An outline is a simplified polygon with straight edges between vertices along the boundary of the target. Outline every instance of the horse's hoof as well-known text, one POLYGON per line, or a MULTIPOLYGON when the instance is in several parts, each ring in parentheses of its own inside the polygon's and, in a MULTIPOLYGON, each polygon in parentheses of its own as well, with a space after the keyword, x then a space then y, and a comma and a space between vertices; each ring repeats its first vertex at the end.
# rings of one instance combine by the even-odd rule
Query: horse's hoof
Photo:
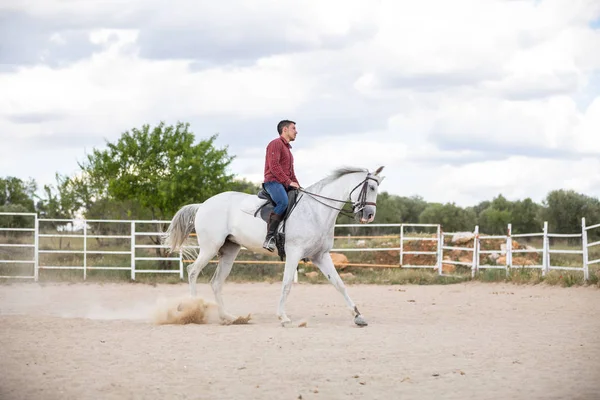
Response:
POLYGON ((367 321, 361 316, 363 315, 356 315, 354 321, 357 326, 359 326, 363 327, 368 325, 367 321))

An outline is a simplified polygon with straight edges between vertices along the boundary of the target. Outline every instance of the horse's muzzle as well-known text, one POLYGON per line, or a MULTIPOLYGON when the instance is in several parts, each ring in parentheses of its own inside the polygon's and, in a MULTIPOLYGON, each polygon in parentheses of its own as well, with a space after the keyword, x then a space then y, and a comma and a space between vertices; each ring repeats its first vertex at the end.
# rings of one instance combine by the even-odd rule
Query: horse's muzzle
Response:
POLYGON ((368 205, 363 208, 360 213, 361 214, 360 221, 362 223, 369 223, 373 221, 375 217, 376 212, 376 208, 377 207, 368 205))

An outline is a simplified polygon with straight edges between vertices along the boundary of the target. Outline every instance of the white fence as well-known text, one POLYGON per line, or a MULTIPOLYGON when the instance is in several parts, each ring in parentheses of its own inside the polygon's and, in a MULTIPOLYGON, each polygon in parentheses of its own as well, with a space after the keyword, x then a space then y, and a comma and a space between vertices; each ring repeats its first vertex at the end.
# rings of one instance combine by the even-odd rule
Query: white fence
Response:
MULTIPOLYGON (((0 274, 0 278, 38 279, 40 271, 47 270, 81 270, 85 280, 89 271, 104 270, 129 271, 133 281, 137 274, 150 273, 159 273, 178 274, 180 278, 184 279, 183 260, 180 254, 167 257, 154 257, 138 255, 137 249, 148 249, 167 248, 167 246, 156 244, 144 244, 138 243, 138 238, 146 236, 159 236, 163 232, 140 230, 138 226, 146 224, 167 224, 171 221, 117 220, 76 220, 54 219, 39 219, 35 213, 0 213, 0 216, 18 216, 31 219, 33 228, 12 228, 0 227, 0 231, 16 233, 21 232, 29 232, 33 233, 29 243, 0 243, 0 248, 20 248, 24 249, 33 248, 33 252, 28 259, 0 259, 0 267, 30 265, 31 274, 6 275, 0 274), (92 250, 88 248, 88 239, 122 239, 129 240, 130 244, 128 250, 92 250), (77 250, 67 249, 45 249, 40 245, 40 241, 47 238, 64 239, 82 239, 82 248, 77 250), (74 254, 81 255, 81 265, 49 265, 41 261, 41 256, 45 254, 52 254, 57 255, 74 254), (88 260, 89 255, 120 255, 128 256, 127 266, 97 265, 89 265, 88 260), (89 234, 89 224, 122 224, 128 227, 128 235, 89 234), (81 232, 79 233, 40 233, 40 223, 56 222, 63 228, 70 225, 69 232, 81 232), (178 269, 152 269, 143 267, 143 261, 160 261, 175 261, 178 265, 178 269), (79 224, 81 228, 73 228, 75 224, 79 224)), ((0 257, 4 254, 0 251, 0 257)))
MULTIPOLYGON (((585 218, 581 219, 581 233, 571 234, 548 233, 548 223, 544 222, 543 231, 539 233, 531 233, 513 234, 511 224, 507 224, 507 235, 480 235, 478 225, 473 232, 474 242, 473 248, 449 246, 442 246, 441 256, 438 260, 439 273, 443 275, 442 264, 455 264, 470 267, 472 276, 481 269, 503 269, 507 272, 512 268, 526 268, 541 269, 543 277, 551 270, 562 270, 582 272, 585 281, 589 280, 589 266, 600 262, 600 259, 589 260, 590 247, 600 245, 600 241, 588 244, 588 232, 593 229, 599 228, 600 224, 590 226, 586 226, 585 218), (580 267, 557 265, 552 262, 551 254, 573 254, 582 256, 582 262, 580 267), (553 249, 550 245, 550 238, 577 238, 581 240, 580 249, 553 249), (471 262, 452 261, 443 259, 443 250, 456 250, 469 251, 474 254, 471 262), (541 253, 541 263, 516 265, 513 261, 513 255, 525 253, 541 253), (513 239, 539 237, 542 241, 542 248, 533 248, 529 246, 524 249, 513 249, 513 239), (479 263, 481 254, 494 254, 505 257, 505 262, 497 265, 479 263), (504 249, 499 250, 481 250, 481 242, 492 239, 505 241, 504 249)), ((456 234, 442 232, 442 244, 446 236, 456 234)))
MULTIPOLYGON (((181 254, 159 257, 138 254, 138 250, 167 248, 159 244, 144 244, 143 237, 158 237, 162 232, 142 229, 142 226, 164 224, 164 230, 171 221, 109 220, 91 220, 39 219, 35 213, 0 213, 0 217, 18 217, 30 220, 29 228, 9 228, 0 224, 0 232, 30 235, 29 240, 21 240, 16 243, 3 243, 0 238, 0 278, 38 279, 41 270, 80 270, 85 280, 89 271, 100 270, 128 271, 133 281, 137 274, 152 273, 178 274, 180 279, 184 279, 184 263, 190 261, 183 259, 181 254), (100 239, 104 240, 119 239, 129 240, 130 244, 127 250, 93 250, 88 247, 89 239, 100 239), (82 245, 80 249, 48 249, 40 245, 40 239, 81 239, 82 245), (49 265, 40 258, 46 254, 62 255, 69 254, 77 254, 81 256, 81 265, 49 265), (100 234, 88 228, 90 224, 121 224, 127 227, 127 233, 119 235, 100 234), (127 262, 122 262, 121 266, 107 265, 92 265, 87 261, 94 255, 127 256, 127 262), (67 233, 41 233, 40 224, 54 223, 67 233), (150 261, 155 267, 158 261, 175 262, 176 268, 160 269, 144 267, 150 261), (6 274, 7 269, 23 267, 29 266, 28 273, 6 274), (29 255, 6 258, 5 254, 10 255, 11 249, 18 254, 20 250, 31 250, 29 255), (80 228, 74 228, 75 224, 79 224, 80 228)), ((504 269, 507 273, 512 268, 536 268, 541 269, 543 276, 551 270, 569 270, 582 272, 585 280, 589 280, 589 265, 600 263, 600 259, 589 260, 589 250, 600 242, 588 243, 587 237, 590 230, 600 228, 600 224, 587 226, 583 217, 581 233, 573 234, 559 234, 549 233, 546 222, 541 233, 512 234, 510 223, 507 227, 507 234, 494 236, 480 235, 477 225, 468 240, 472 238, 473 247, 446 244, 447 238, 456 236, 457 232, 443 232, 439 224, 350 224, 336 225, 336 228, 357 228, 365 229, 381 227, 397 230, 398 234, 384 237, 390 239, 398 239, 397 246, 377 247, 335 247, 331 252, 399 252, 398 262, 393 264, 345 263, 349 266, 377 267, 428 268, 436 271, 441 275, 450 275, 443 269, 449 265, 463 266, 469 268, 473 277, 481 269, 504 269), (552 261, 552 254, 581 254, 583 264, 579 267, 554 265, 552 261), (581 250, 554 249, 550 248, 550 238, 581 238, 581 250), (542 248, 512 249, 513 238, 538 237, 542 239, 542 248), (525 265, 515 266, 513 262, 513 254, 534 253, 541 253, 541 263, 534 265, 525 265), (406 242, 430 241, 435 243, 435 248, 426 251, 416 250, 405 250, 406 242), (435 256, 435 262, 425 265, 403 262, 408 255, 420 255, 435 256), (493 239, 505 242, 504 249, 492 250, 481 250, 482 242, 493 239), (481 254, 493 254, 498 257, 504 257, 504 262, 499 264, 480 264, 481 254), (451 260, 448 253, 455 251, 472 253, 468 260, 451 260), (406 229, 417 229, 434 229, 428 235, 416 234, 409 235, 406 229)), ((258 261, 236 260, 237 263, 282 264, 278 261, 258 261)), ((357 238, 378 238, 375 236, 349 236, 353 241, 357 238)), ((344 236, 335 236, 339 239, 344 236)))

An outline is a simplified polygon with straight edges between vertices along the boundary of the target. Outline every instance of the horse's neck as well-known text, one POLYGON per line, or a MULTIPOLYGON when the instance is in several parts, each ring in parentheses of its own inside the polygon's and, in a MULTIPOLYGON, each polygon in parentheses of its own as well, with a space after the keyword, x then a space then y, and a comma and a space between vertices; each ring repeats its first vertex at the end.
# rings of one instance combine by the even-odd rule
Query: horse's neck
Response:
POLYGON ((319 195, 340 201, 334 201, 318 197, 315 199, 324 204, 313 201, 309 205, 318 216, 319 220, 326 225, 334 225, 340 211, 338 210, 348 204, 341 202, 349 200, 349 195, 353 188, 357 186, 362 178, 360 173, 350 173, 339 178, 334 181, 323 186, 320 190, 316 191, 307 190, 319 195), (329 205, 329 207, 323 204, 329 205))
POLYGON ((347 200, 352 190, 360 181, 361 177, 359 173, 351 173, 343 176, 330 183, 325 185, 318 193, 323 196, 332 198, 338 200, 347 200))

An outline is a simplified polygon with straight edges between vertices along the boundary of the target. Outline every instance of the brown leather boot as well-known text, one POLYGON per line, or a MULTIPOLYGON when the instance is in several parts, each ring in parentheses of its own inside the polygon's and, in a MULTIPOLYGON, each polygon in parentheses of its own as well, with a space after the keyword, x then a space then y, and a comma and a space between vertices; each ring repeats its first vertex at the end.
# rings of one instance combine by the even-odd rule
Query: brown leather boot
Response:
POLYGON ((273 212, 270 213, 268 222, 267 227, 267 234, 265 240, 262 247, 271 252, 272 252, 276 249, 275 240, 275 235, 278 227, 283 217, 273 212))

